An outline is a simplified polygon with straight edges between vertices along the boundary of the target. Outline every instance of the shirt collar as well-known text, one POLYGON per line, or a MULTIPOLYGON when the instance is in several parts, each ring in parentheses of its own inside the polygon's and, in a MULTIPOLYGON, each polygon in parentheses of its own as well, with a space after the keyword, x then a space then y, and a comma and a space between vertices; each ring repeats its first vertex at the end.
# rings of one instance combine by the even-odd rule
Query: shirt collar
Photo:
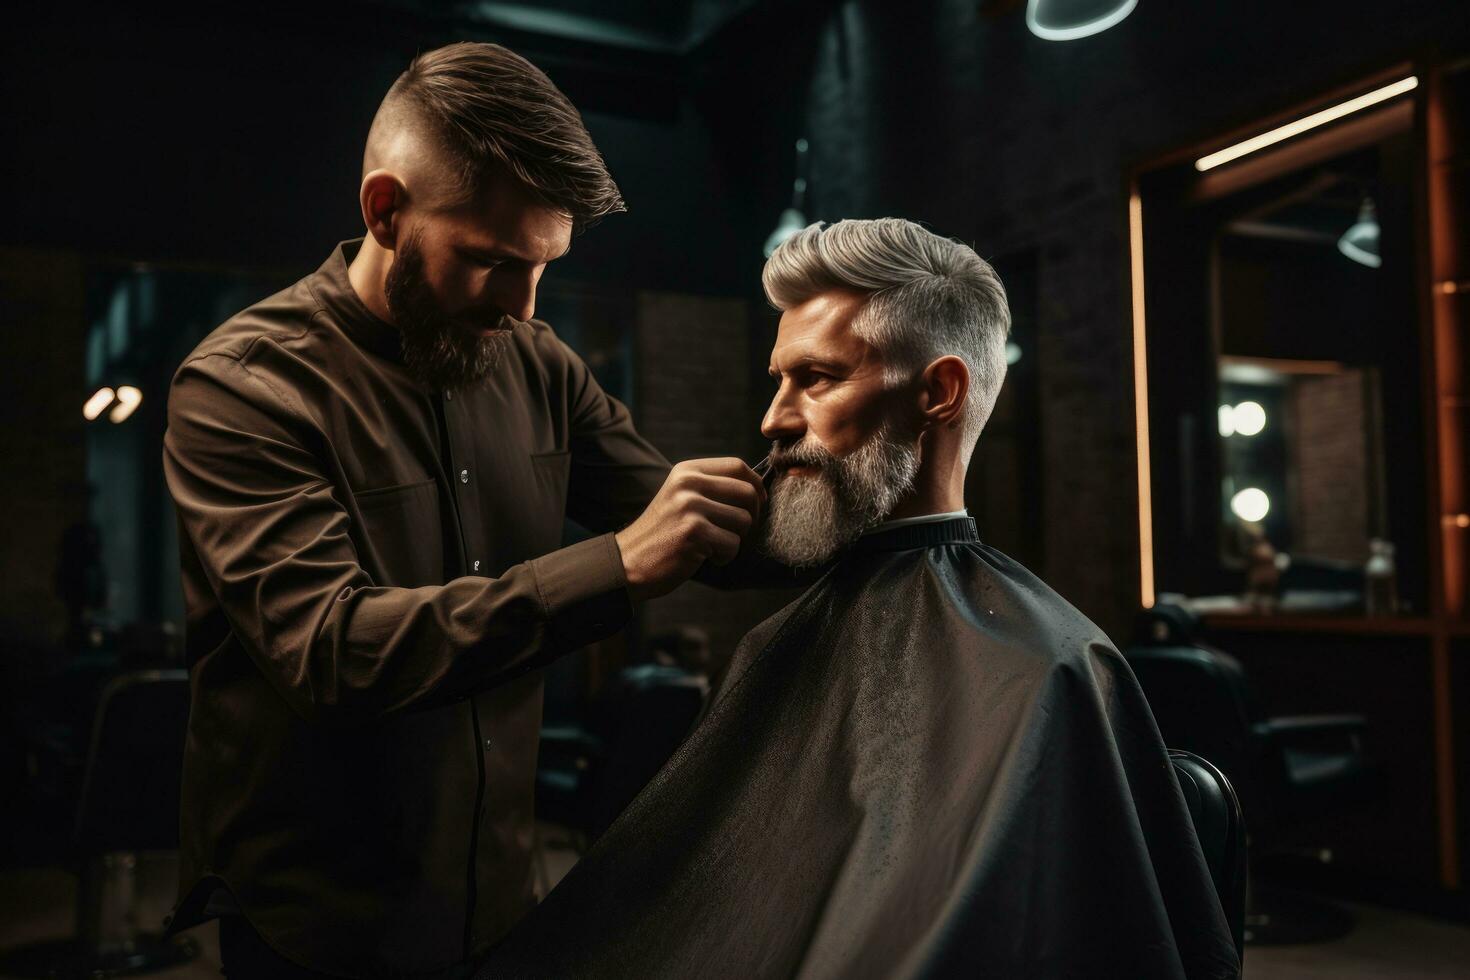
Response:
POLYGON ((320 306, 349 337, 360 345, 386 358, 401 362, 402 352, 398 329, 372 313, 354 290, 348 275, 348 267, 363 244, 362 238, 341 242, 317 271, 308 278, 308 287, 320 306))

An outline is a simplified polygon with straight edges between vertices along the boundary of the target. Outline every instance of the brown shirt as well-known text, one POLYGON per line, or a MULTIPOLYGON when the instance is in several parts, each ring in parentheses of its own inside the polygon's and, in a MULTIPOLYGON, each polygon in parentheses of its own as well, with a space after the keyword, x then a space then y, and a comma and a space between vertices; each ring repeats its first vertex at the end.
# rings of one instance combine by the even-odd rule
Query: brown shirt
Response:
POLYGON ((542 705, 542 664, 621 628, 631 613, 620 555, 611 532, 561 549, 564 516, 600 533, 624 526, 641 512, 667 476, 668 462, 635 432, 625 407, 602 391, 583 362, 542 322, 518 323, 507 354, 483 386, 455 394, 424 389, 402 367, 396 331, 366 310, 347 279, 356 242, 342 244, 316 273, 230 319, 202 342, 176 373, 169 401, 163 466, 179 516, 192 702, 183 778, 182 893, 173 928, 201 922, 210 893, 222 885, 276 951, 310 968, 354 977, 438 970, 482 953, 534 902, 530 864, 534 774, 542 705))

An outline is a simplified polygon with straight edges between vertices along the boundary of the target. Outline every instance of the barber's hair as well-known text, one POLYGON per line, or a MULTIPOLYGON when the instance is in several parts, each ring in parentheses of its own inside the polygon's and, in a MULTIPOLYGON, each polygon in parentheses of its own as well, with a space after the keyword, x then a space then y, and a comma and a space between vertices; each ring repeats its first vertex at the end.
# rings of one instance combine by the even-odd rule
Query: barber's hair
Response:
POLYGON ((508 173, 544 203, 571 216, 578 230, 588 227, 609 214, 626 210, 623 198, 575 107, 541 70, 522 57, 501 46, 482 42, 460 42, 419 54, 396 81, 384 103, 402 105, 418 123, 425 124, 446 155, 464 198, 472 197, 483 178, 495 168, 508 173))
POLYGON ((1011 325, 1005 290, 994 269, 965 244, 935 235, 913 222, 894 217, 811 225, 782 243, 766 262, 762 278, 767 297, 778 310, 788 310, 832 289, 848 289, 870 294, 851 324, 852 332, 873 346, 884 360, 886 384, 895 385, 914 379, 934 360, 949 355, 961 357, 970 372, 970 387, 962 419, 965 463, 993 409, 1006 373, 1006 341, 1011 325))

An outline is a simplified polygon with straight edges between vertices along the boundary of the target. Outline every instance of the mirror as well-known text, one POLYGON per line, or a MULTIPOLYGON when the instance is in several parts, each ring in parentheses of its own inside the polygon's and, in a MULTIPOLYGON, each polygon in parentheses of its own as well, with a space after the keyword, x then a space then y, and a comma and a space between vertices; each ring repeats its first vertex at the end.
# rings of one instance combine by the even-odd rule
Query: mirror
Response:
POLYGON ((1406 101, 1202 174, 1191 162, 1165 164, 1138 177, 1146 337, 1150 494, 1147 516, 1155 593, 1208 614, 1293 614, 1301 616, 1423 617, 1428 611, 1432 503, 1426 414, 1434 377, 1427 343, 1414 212, 1418 173, 1411 107, 1406 101))
MULTIPOLYGON (((1391 186, 1382 145, 1328 159, 1245 192, 1223 207, 1211 250, 1216 345, 1220 561, 1244 580, 1238 602, 1255 611, 1395 615, 1414 604, 1398 587, 1398 544, 1407 522, 1393 520, 1394 510, 1415 511, 1415 481, 1392 484, 1385 413, 1411 418, 1417 415, 1417 343, 1413 300, 1394 287, 1413 260, 1398 188, 1391 186)), ((1408 468, 1421 469, 1417 457, 1398 461, 1408 468)))

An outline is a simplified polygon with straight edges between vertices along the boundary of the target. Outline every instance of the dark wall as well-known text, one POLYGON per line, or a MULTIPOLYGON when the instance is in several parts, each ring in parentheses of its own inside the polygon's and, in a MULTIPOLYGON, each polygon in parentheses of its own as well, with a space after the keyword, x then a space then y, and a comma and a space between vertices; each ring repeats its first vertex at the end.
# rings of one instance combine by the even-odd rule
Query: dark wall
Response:
POLYGON ((0 42, 0 85, 7 111, 0 115, 0 174, 12 190, 9 219, 0 226, 0 244, 55 248, 153 261, 311 271, 338 240, 362 234, 356 199, 363 140, 382 94, 417 51, 468 37, 504 41, 542 66, 582 110, 631 208, 584 236, 553 273, 572 279, 618 281, 639 287, 733 292, 738 287, 721 256, 733 248, 719 232, 733 203, 722 192, 703 127, 680 100, 682 67, 670 58, 604 55, 554 45, 545 52, 519 38, 467 33, 446 21, 385 10, 370 4, 305 2, 288 7, 267 2, 142 13, 126 5, 54 5, 13 14, 0 42))

